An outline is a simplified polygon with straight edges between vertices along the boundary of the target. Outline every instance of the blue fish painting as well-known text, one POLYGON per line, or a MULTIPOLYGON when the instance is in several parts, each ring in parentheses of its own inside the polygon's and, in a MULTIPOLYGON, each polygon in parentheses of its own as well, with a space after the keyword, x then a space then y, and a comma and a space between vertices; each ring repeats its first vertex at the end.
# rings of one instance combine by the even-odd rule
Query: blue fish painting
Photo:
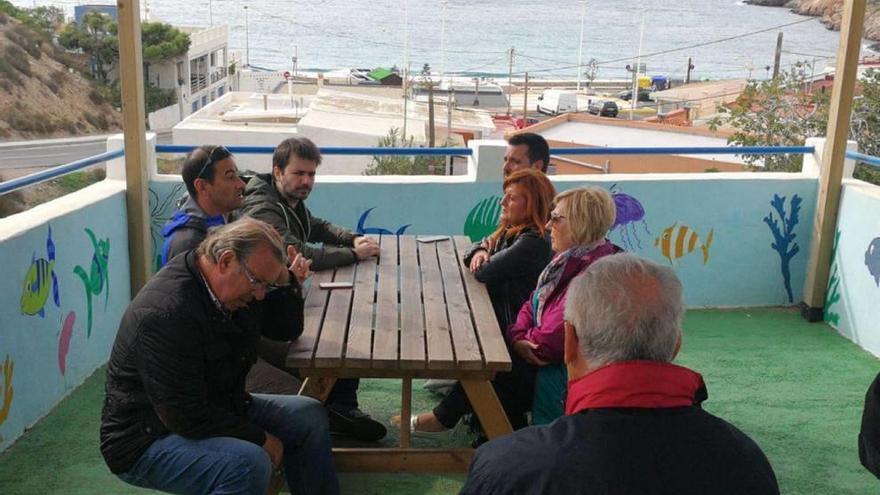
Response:
POLYGON ((880 236, 872 240, 865 253, 865 264, 875 281, 875 285, 880 286, 880 236))
POLYGON ((48 299, 50 290, 56 306, 60 307, 59 285, 55 271, 55 246, 52 240, 51 229, 50 225, 48 232, 46 247, 46 258, 35 258, 37 253, 33 252, 31 264, 24 279, 20 305, 23 314, 45 317, 45 305, 48 299))
POLYGON ((376 207, 372 207, 364 211, 359 218, 357 225, 357 233, 361 235, 367 235, 371 234, 376 235, 403 235, 407 228, 412 224, 407 224, 398 228, 396 232, 390 230, 382 227, 369 227, 365 226, 367 217, 376 207))

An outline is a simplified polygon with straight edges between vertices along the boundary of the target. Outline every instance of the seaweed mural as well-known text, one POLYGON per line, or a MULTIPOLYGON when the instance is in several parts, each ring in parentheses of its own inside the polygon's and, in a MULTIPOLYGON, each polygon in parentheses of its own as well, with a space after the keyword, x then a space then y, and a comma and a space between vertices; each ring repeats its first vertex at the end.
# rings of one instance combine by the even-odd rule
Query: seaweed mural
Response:
POLYGON ((790 260, 799 252, 799 244, 793 240, 797 237, 793 230, 799 221, 799 213, 802 200, 797 194, 793 195, 790 202, 790 214, 786 219, 785 203, 786 197, 775 194, 770 204, 779 218, 774 218, 774 211, 770 213, 762 219, 768 226, 774 238, 771 247, 779 254, 781 262, 781 270, 785 288, 788 296, 789 304, 794 302, 791 284, 790 260), (783 225, 780 227, 780 220, 783 225))
POLYGON ((826 292, 826 298, 824 304, 824 320, 835 325, 839 324, 840 314, 830 309, 841 299, 840 288, 840 279, 839 264, 836 257, 841 235, 841 231, 837 231, 833 243, 831 255, 832 265, 828 286, 826 292))
POLYGON ((468 236, 472 242, 476 242, 484 238, 493 232, 497 227, 501 209, 500 203, 501 199, 499 196, 491 196, 480 201, 471 209, 466 219, 463 229, 464 234, 468 236))
POLYGON ((617 184, 613 184, 609 189, 612 195, 616 208, 616 216, 615 221, 610 230, 614 231, 620 227, 619 231, 622 242, 628 251, 641 250, 642 247, 635 224, 640 222, 646 234, 650 236, 651 234, 644 219, 645 215, 645 209, 638 199, 617 189, 617 184))
POLYGON ((86 292, 87 304, 87 337, 90 337, 93 321, 93 309, 92 298, 104 292, 105 300, 105 311, 107 306, 109 295, 109 281, 108 266, 110 245, 109 238, 98 241, 92 230, 86 227, 85 231, 92 243, 93 247, 93 254, 89 273, 82 267, 78 265, 73 270, 76 275, 82 280, 86 292))
POLYGON ((12 383, 14 364, 7 353, 4 363, 0 369, 0 373, 3 377, 2 406, 0 406, 0 424, 4 423, 8 418, 14 394, 12 383))
POLYGON ((185 188, 184 183, 180 183, 173 186, 166 196, 160 198, 159 194, 152 188, 149 189, 149 200, 151 219, 151 235, 153 247, 154 259, 154 270, 157 271, 162 267, 161 258, 162 247, 164 241, 161 234, 162 228, 171 216, 183 195, 185 188))
POLYGON ((60 307, 59 283, 54 269, 55 265, 55 247, 52 237, 51 225, 49 226, 46 247, 46 258, 36 258, 36 251, 32 255, 32 260, 24 279, 20 305, 21 313, 28 315, 38 315, 42 318, 45 317, 45 305, 48 299, 50 290, 56 307, 60 307))
POLYGON ((380 235, 403 235, 407 228, 412 224, 407 224, 400 227, 394 232, 389 229, 381 227, 369 227, 365 226, 368 215, 377 207, 371 207, 362 213, 358 221, 356 230, 358 234, 363 235, 373 234, 380 235))

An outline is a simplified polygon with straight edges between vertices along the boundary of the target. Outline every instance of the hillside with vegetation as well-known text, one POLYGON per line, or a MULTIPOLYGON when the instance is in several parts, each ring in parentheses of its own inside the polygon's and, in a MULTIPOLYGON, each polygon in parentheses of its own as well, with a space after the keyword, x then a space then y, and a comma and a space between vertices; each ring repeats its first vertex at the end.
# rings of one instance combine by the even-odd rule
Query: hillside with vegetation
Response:
MULTIPOLYGON (((51 14, 41 18, 15 8, 0 0, 0 141, 45 138, 113 132, 121 129, 121 113, 110 104, 109 95, 85 75, 89 69, 89 57, 71 53, 53 43, 54 30, 59 24, 53 25, 51 14)), ((42 8, 44 14, 51 9, 42 8)))

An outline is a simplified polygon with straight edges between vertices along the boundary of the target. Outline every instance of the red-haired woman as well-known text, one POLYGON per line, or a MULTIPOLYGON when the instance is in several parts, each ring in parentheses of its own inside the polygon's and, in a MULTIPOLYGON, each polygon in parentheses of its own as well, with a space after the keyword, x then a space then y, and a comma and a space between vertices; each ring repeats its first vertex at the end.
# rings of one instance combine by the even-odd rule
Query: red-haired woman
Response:
MULTIPOLYGON (((463 260, 477 280, 486 284, 495 313, 502 331, 515 321, 518 311, 536 285, 538 277, 552 257, 550 244, 544 235, 555 190, 548 178, 538 170, 526 169, 515 172, 506 178, 503 185, 504 196, 501 202, 501 212, 498 229, 483 241, 470 247, 463 260)), ((412 431, 431 432, 443 431, 454 427, 464 415, 473 411, 460 383, 456 383, 448 395, 430 412, 412 416, 409 420, 412 431)), ((530 387, 519 387, 520 371, 529 372, 525 367, 514 366, 513 372, 497 374, 493 384, 514 428, 526 426, 525 413, 531 406, 531 392, 519 393, 530 387)), ((400 424, 400 417, 393 417, 392 422, 400 424)), ((533 381, 533 376, 524 378, 533 381)))

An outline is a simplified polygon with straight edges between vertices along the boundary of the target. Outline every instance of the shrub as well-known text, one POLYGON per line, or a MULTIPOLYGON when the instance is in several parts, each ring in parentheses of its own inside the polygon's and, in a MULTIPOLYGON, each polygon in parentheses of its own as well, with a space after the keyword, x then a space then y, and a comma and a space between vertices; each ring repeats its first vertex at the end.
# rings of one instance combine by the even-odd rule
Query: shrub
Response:
POLYGON ((0 12, 0 25, 3 25, 7 24, 8 20, 8 16, 4 13, 0 12))
POLYGON ((15 45, 7 45, 5 52, 5 57, 9 64, 21 73, 29 77, 31 76, 30 62, 29 61, 26 53, 22 49, 15 45))
POLYGON ((16 70, 14 68, 5 58, 0 58, 0 80, 5 82, 14 84, 16 86, 23 86, 23 81, 16 70))
POLYGON ((92 89, 89 93, 89 100, 96 105, 103 105, 106 101, 103 95, 96 89, 92 89))
POLYGON ((107 130, 109 127, 109 123, 106 117, 102 114, 94 114, 86 113, 85 116, 86 121, 94 127, 101 130, 107 130))

